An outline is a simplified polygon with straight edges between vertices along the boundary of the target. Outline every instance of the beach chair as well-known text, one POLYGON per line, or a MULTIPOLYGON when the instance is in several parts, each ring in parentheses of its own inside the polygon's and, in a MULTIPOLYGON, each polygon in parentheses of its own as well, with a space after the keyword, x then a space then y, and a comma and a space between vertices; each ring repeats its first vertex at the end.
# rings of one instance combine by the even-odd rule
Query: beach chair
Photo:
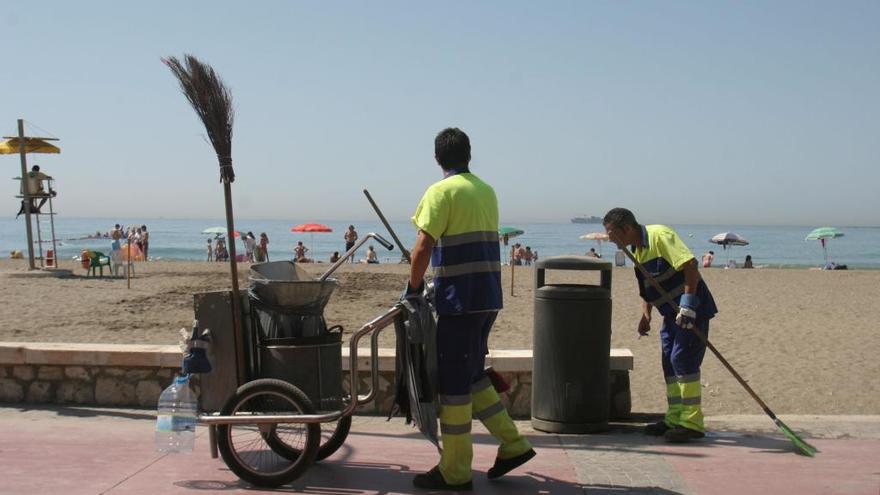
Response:
POLYGON ((119 274, 120 268, 127 269, 127 263, 123 259, 123 257, 121 249, 112 249, 110 255, 111 267, 111 273, 118 278, 119 274))
POLYGON ((102 252, 93 251, 89 251, 89 266, 87 270, 87 275, 91 274, 92 276, 96 276, 99 270, 100 272, 100 276, 103 277, 103 267, 107 266, 109 271, 111 268, 111 259, 102 252))

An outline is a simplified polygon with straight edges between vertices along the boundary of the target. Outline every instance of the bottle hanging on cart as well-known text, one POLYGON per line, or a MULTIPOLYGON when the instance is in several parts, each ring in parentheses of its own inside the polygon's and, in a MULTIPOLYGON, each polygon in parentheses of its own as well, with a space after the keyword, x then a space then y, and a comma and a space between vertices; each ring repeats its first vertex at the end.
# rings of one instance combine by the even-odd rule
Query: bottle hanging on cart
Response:
POLYGON ((189 383, 191 375, 186 374, 181 376, 176 376, 173 382, 161 393, 158 404, 158 410, 155 439, 156 451, 166 453, 191 453, 194 447, 195 429, 198 413, 198 403, 196 395, 191 388, 189 383))

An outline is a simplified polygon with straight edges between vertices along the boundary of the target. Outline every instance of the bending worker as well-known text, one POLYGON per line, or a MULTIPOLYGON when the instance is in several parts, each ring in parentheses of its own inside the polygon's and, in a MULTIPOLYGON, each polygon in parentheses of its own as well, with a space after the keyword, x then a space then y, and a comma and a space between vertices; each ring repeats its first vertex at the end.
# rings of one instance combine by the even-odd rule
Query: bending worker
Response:
POLYGON ((489 332, 502 305, 497 199, 492 188, 469 171, 470 145, 468 135, 456 128, 446 128, 435 138, 435 158, 442 169, 444 178, 427 189, 412 219, 419 232, 412 254, 411 272, 405 295, 421 293, 424 287, 424 276, 430 262, 434 267, 434 302, 437 314, 438 383, 442 452, 439 464, 426 473, 418 474, 413 481, 416 487, 435 490, 472 490, 471 466, 473 454, 471 432, 472 417, 480 419, 492 435, 501 442, 494 465, 488 472, 488 479, 498 478, 536 456, 531 444, 520 434, 484 371, 489 332))
POLYGON ((603 222, 610 239, 620 248, 631 246, 634 257, 659 284, 667 295, 662 295, 645 278, 639 270, 635 272, 643 302, 641 319, 638 326, 639 336, 647 335, 650 330, 653 306, 664 319, 660 331, 663 369, 666 383, 668 405, 664 420, 645 427, 645 434, 662 437, 671 442, 685 442, 703 437, 705 432, 701 402, 700 368, 706 349, 705 344, 689 329, 696 328, 708 337, 710 319, 718 312, 711 293, 699 273, 697 263, 692 253, 673 229, 663 225, 640 225, 631 211, 623 208, 614 208, 605 215, 603 222), (681 309, 676 313, 672 303, 677 304, 681 309))

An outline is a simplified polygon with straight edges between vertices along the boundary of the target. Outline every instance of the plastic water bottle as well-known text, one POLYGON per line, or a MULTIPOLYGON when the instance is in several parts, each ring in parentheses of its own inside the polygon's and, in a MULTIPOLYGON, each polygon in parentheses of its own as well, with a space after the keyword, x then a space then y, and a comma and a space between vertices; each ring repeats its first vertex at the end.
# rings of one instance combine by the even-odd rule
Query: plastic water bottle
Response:
POLYGON ((194 447, 195 429, 198 413, 197 397, 190 387, 190 375, 176 376, 173 382, 161 393, 158 404, 158 410, 155 439, 156 451, 166 453, 191 453, 194 447))

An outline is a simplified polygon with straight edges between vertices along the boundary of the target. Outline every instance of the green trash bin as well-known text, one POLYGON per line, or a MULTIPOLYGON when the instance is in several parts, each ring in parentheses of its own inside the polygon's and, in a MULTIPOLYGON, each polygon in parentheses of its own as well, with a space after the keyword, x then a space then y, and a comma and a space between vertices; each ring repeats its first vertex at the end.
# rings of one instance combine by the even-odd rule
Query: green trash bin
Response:
POLYGON ((584 256, 560 256, 541 260, 536 263, 533 347, 532 412, 532 426, 537 430, 555 433, 588 433, 607 430, 610 404, 609 379, 609 363, 611 328, 611 262, 584 256), (600 271, 600 284, 545 284, 545 270, 567 270, 600 271))

